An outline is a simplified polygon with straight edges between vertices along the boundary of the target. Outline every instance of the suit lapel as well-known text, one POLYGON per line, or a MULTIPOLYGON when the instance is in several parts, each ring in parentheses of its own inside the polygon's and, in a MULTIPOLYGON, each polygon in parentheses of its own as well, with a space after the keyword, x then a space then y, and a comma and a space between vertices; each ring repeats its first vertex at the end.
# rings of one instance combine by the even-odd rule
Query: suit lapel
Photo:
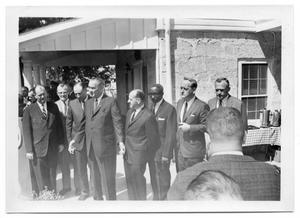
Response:
MULTIPOLYGON (((107 96, 104 94, 103 95, 103 96, 100 101, 100 102, 97 107, 95 111, 93 112, 93 116, 95 116, 97 114, 104 103, 105 100, 107 96)), ((94 104, 94 98, 93 100, 92 103, 93 101, 92 108, 93 110, 94 104)))
POLYGON ((156 113, 155 114, 156 117, 161 111, 165 102, 164 99, 159 106, 159 107, 156 113))
POLYGON ((198 100, 195 96, 195 99, 191 106, 190 107, 187 111, 184 117, 183 118, 184 123, 191 114, 194 110, 195 106, 196 108, 197 103, 195 102, 198 100))
POLYGON ((130 122, 131 115, 132 113, 130 115, 129 119, 129 123, 128 127, 129 127, 134 123, 141 117, 144 112, 145 106, 141 109, 141 110, 134 118, 132 122, 130 122))

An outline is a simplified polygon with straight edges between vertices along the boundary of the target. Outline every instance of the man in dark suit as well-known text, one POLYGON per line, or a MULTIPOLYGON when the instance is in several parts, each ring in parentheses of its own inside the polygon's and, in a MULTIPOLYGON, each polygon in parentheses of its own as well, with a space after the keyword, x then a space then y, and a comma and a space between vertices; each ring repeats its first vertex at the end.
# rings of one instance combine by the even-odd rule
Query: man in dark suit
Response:
POLYGON ((30 161, 30 170, 32 186, 33 191, 38 194, 47 187, 50 190, 56 190, 56 169, 58 152, 62 152, 64 148, 63 143, 63 138, 62 134, 63 128, 59 115, 59 110, 55 104, 47 101, 47 92, 43 86, 38 85, 35 89, 37 102, 30 105, 25 109, 23 117, 23 130, 26 152, 26 156, 30 161))
POLYGON ((246 108, 242 101, 237 98, 232 96, 229 94, 230 88, 230 84, 227 78, 221 77, 222 78, 217 78, 215 82, 215 87, 216 97, 213 98, 208 101, 208 104, 210 108, 210 110, 220 107, 233 107, 240 111, 242 116, 244 130, 247 131, 247 127, 248 125, 246 108))
POLYGON ((266 163, 257 161, 248 156, 244 156, 242 152, 242 142, 245 132, 243 129, 243 123, 241 114, 237 109, 230 107, 220 107, 210 112, 207 119, 207 130, 211 140, 211 142, 208 148, 208 161, 206 162, 199 163, 183 171, 178 174, 168 193, 168 200, 182 200, 184 196, 184 193, 191 181, 204 171, 213 170, 221 171, 236 181, 240 187, 242 196, 244 200, 280 200, 280 170, 274 166, 266 163))
MULTIPOLYGON (((87 99, 86 90, 86 86, 80 82, 74 85, 74 94, 77 98, 69 102, 69 108, 66 120, 66 131, 69 144, 73 139, 77 132, 79 131, 80 123, 84 116, 85 104, 87 99)), ((87 172, 87 157, 85 139, 84 135, 79 142, 70 144, 68 149, 71 155, 73 161, 74 169, 74 175, 78 175, 78 180, 80 184, 80 189, 81 193, 79 199, 80 200, 85 200, 89 195, 89 188, 87 172)))
POLYGON ((126 133, 125 145, 124 164, 127 185, 129 200, 146 200, 146 180, 144 176, 147 160, 148 162, 150 158, 154 159, 154 156, 157 150, 160 146, 160 140, 157 123, 153 114, 150 110, 146 108, 144 104, 145 100, 145 95, 142 90, 136 89, 130 92, 128 101, 130 109, 127 114, 126 119, 125 133, 126 133))
MULTIPOLYGON (((162 98, 164 93, 163 88, 160 84, 154 84, 150 89, 149 93, 151 100, 153 104, 150 106, 151 110, 155 115, 156 120, 158 124, 161 146, 158 150, 155 155, 154 161, 148 162, 150 170, 150 173, 152 189, 156 189, 153 187, 153 183, 157 182, 157 194, 155 194, 153 199, 158 200, 166 200, 167 192, 170 186, 171 177, 170 170, 170 161, 173 155, 173 148, 175 147, 176 143, 177 120, 176 109, 162 98)), ((153 190, 154 193, 156 192, 153 190)))
MULTIPOLYGON (((60 99, 55 102, 60 112, 60 117, 63 124, 63 135, 64 145, 66 149, 58 155, 58 167, 60 168, 62 175, 62 184, 63 188, 59 193, 60 195, 64 195, 69 192, 71 191, 71 178, 70 171, 71 157, 68 151, 68 143, 66 131, 66 122, 67 112, 69 108, 69 97, 70 89, 69 85, 68 85, 64 83, 60 83, 57 87, 57 94, 59 98, 60 99)), ((75 192, 75 196, 80 194, 80 188, 78 175, 76 170, 74 177, 75 192)))
POLYGON ((178 124, 177 137, 177 147, 178 151, 177 158, 177 167, 179 172, 199 162, 203 161, 206 153, 205 133, 206 129, 206 118, 209 111, 209 108, 207 104, 199 99, 195 96, 195 92, 197 88, 197 84, 196 80, 188 78, 184 78, 183 82, 181 86, 181 94, 182 98, 178 101, 177 106, 177 120, 178 124))
POLYGON ((84 135, 85 133, 86 139, 87 153, 91 168, 91 174, 93 179, 94 191, 94 200, 103 200, 103 191, 107 200, 116 200, 116 144, 119 143, 119 146, 124 147, 124 143, 123 126, 121 118, 120 111, 115 99, 106 95, 104 92, 104 82, 101 78, 90 79, 88 86, 89 92, 92 98, 88 100, 85 105, 85 115, 80 124, 79 130, 73 139, 75 143, 79 143, 84 135))

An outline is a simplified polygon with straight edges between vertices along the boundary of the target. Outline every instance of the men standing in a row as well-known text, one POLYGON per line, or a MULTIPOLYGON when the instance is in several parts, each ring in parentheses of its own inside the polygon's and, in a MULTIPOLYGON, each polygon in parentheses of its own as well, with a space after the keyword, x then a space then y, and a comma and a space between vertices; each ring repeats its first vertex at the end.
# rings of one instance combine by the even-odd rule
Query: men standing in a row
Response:
POLYGON ((180 88, 181 92, 182 99, 179 100, 177 104, 177 115, 178 129, 177 133, 178 155, 178 171, 181 171, 199 162, 202 162, 205 156, 206 152, 206 147, 205 138, 204 134, 206 130, 206 118, 209 111, 209 106, 204 102, 199 99, 195 96, 195 92, 197 88, 197 82, 193 79, 185 78, 180 88))
POLYGON ((115 179, 116 173, 116 142, 119 142, 120 147, 124 147, 124 142, 123 127, 121 119, 120 111, 115 99, 106 95, 104 92, 104 82, 101 78, 90 79, 88 87, 92 98, 88 100, 85 105, 85 119, 82 119, 78 132, 70 143, 71 144, 80 142, 85 133, 86 139, 87 153, 90 163, 94 189, 94 200, 103 200, 103 191, 106 197, 106 200, 116 200, 116 183, 115 179))
POLYGON ((37 85, 35 89, 37 102, 32 104, 25 109, 23 117, 23 129, 26 152, 26 156, 30 161, 30 170, 32 186, 33 191, 38 194, 47 187, 50 190, 56 190, 56 174, 57 158, 58 152, 62 152, 64 148, 63 143, 63 138, 62 134, 63 128, 59 115, 59 110, 55 104, 47 101, 47 94, 45 89, 43 86, 37 85))
POLYGON ((159 84, 154 84, 151 88, 149 94, 153 105, 150 107, 154 114, 158 125, 159 134, 160 136, 161 146, 156 153, 154 163, 154 175, 150 168, 151 184, 153 188, 152 180, 157 181, 158 193, 158 200, 165 200, 169 189, 171 180, 170 167, 170 160, 172 159, 173 151, 174 146, 176 146, 177 117, 176 113, 176 109, 170 104, 163 99, 164 92, 163 87, 159 84))
POLYGON ((231 107, 235 108, 241 112, 244 130, 247 131, 247 125, 248 127, 246 108, 242 101, 241 101, 237 98, 232 96, 229 94, 230 88, 230 84, 227 78, 221 77, 222 78, 217 78, 215 82, 215 87, 216 97, 213 98, 208 101, 208 104, 210 108, 210 110, 221 107, 231 107))
MULTIPOLYGON (((126 137, 125 145, 124 163, 125 173, 128 192, 129 200, 146 200, 146 180, 144 176, 147 160, 148 162, 150 157, 154 159, 155 154, 157 150, 160 146, 160 140, 157 123, 153 114, 149 109, 145 107, 145 95, 142 90, 137 89, 130 91, 128 103, 131 109, 127 112, 125 129, 126 137)), ((122 152, 124 148, 120 147, 122 152)))
MULTIPOLYGON (((71 191, 71 187, 70 166, 71 158, 68 149, 68 144, 66 128, 66 121, 67 113, 69 106, 69 95, 70 89, 68 85, 63 83, 60 83, 57 87, 57 94, 59 98, 60 99, 54 103, 56 103, 58 107, 60 112, 60 116, 64 127, 63 132, 63 136, 64 144, 65 148, 63 152, 59 154, 58 161, 58 165, 61 170, 62 174, 62 182, 63 188, 60 192, 59 191, 60 195, 64 195, 68 192, 71 191)), ((76 171, 75 170, 74 175, 75 195, 76 195, 80 194, 80 190, 79 179, 76 171)))
MULTIPOLYGON (((66 120, 66 129, 68 142, 71 142, 79 130, 81 120, 84 118, 85 103, 87 99, 86 90, 86 86, 80 82, 74 85, 74 94, 77 99, 70 101, 69 108, 66 120)), ((75 160, 73 161, 74 169, 74 175, 78 175, 80 184, 80 188, 81 192, 80 195, 79 200, 85 200, 89 195, 89 186, 87 172, 87 156, 85 140, 85 134, 78 143, 73 143, 75 144, 70 145, 68 149, 71 155, 71 158, 75 160)))

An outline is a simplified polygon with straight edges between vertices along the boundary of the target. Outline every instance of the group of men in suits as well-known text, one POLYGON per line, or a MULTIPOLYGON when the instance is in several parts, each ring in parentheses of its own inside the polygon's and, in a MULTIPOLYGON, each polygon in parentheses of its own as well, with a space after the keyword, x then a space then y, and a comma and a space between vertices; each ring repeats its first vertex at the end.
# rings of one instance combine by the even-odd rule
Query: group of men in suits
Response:
POLYGON ((68 86, 64 84, 57 85, 57 93, 60 99, 55 104, 48 102, 46 90, 41 86, 36 86, 36 94, 37 102, 31 105, 25 110, 23 122, 25 143, 27 150, 27 156, 30 161, 33 189, 37 194, 46 187, 55 190, 56 167, 58 162, 62 172, 63 188, 60 193, 64 194, 70 191, 70 171, 69 166, 71 161, 74 167, 75 192, 80 195, 79 200, 85 200, 91 193, 87 176, 87 162, 90 168, 94 200, 103 200, 103 194, 106 200, 116 200, 116 164, 117 144, 120 152, 123 156, 125 173, 129 200, 146 200, 146 180, 144 175, 147 164, 149 165, 153 196, 153 200, 165 200, 170 187, 171 176, 170 171, 170 161, 175 150, 176 167, 178 172, 184 171, 201 162, 207 157, 207 151, 204 133, 207 132, 207 118, 210 110, 215 108, 234 107, 242 114, 242 131, 246 132, 247 122, 246 111, 242 102, 236 98, 229 95, 230 86, 227 78, 220 78, 215 81, 216 97, 210 100, 207 104, 196 97, 197 81, 189 78, 184 79, 180 88, 181 92, 181 99, 177 102, 177 109, 163 99, 164 90, 160 84, 154 84, 148 92, 152 103, 146 107, 146 96, 142 90, 137 89, 130 91, 128 102, 130 108, 127 113, 125 124, 123 123, 119 108, 115 99, 106 95, 104 90, 105 84, 103 80, 98 78, 94 78, 89 81, 88 87, 81 83, 77 83, 74 87, 75 100, 68 101, 68 86), (86 94, 88 89, 90 99, 86 94))

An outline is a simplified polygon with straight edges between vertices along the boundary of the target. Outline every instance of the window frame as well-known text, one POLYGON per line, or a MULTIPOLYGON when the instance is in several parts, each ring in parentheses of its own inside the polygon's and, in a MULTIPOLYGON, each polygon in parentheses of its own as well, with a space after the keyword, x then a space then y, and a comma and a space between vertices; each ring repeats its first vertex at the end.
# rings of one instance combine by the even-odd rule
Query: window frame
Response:
MULTIPOLYGON (((269 62, 266 60, 241 60, 239 61, 238 62, 238 95, 239 99, 243 100, 243 98, 251 97, 255 98, 260 97, 266 97, 267 99, 267 105, 268 103, 269 93, 268 89, 269 77, 269 71, 270 73, 269 66, 269 62), (246 95, 242 95, 242 91, 243 87, 242 88, 243 83, 242 78, 242 66, 245 64, 265 64, 267 65, 266 80, 266 94, 256 94, 252 95, 250 94, 246 95)), ((256 122, 254 121, 259 121, 259 117, 258 119, 247 119, 256 122)))

